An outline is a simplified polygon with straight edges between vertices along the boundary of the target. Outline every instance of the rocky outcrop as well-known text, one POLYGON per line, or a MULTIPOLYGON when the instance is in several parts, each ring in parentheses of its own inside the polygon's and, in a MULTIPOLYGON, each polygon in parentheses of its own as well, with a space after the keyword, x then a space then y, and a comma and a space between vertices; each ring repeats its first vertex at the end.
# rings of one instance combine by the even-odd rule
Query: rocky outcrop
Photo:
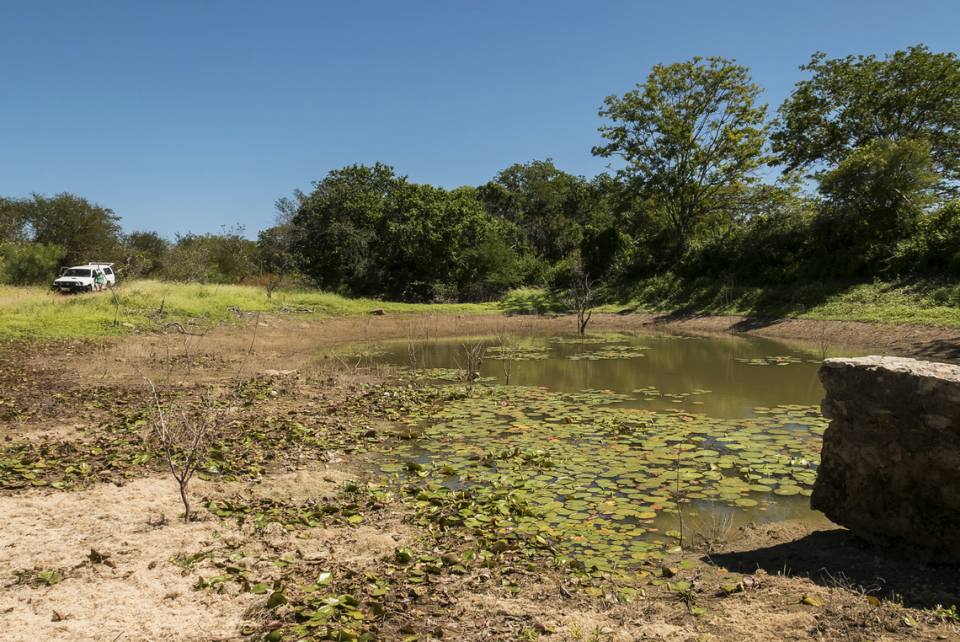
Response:
POLYGON ((893 357, 868 357, 852 359, 827 359, 818 373, 827 393, 821 411, 831 422, 823 437, 822 459, 811 499, 811 507, 864 538, 883 544, 909 542, 935 553, 936 557, 960 562, 960 367, 893 357))

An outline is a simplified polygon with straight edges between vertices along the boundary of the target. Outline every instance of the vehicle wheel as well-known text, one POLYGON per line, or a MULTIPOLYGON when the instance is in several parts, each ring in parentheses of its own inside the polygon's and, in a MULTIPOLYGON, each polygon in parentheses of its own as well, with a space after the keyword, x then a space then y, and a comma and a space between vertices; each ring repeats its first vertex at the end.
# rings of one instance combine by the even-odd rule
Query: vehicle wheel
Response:
POLYGON ((94 287, 93 285, 89 285, 87 288, 87 289, 89 292, 93 292, 94 291, 94 287))

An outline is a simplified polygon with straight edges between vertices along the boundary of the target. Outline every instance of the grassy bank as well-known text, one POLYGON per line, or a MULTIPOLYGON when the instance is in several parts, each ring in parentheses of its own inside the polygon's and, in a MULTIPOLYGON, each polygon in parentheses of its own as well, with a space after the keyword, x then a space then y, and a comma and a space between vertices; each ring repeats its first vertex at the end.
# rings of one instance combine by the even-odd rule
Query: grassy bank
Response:
POLYGON ((164 313, 160 323, 196 321, 202 328, 218 323, 238 323, 237 310, 271 313, 289 312, 295 316, 300 308, 311 309, 310 319, 367 315, 371 309, 383 308, 389 314, 451 313, 464 314, 497 311, 496 305, 438 305, 394 303, 367 299, 351 299, 314 290, 291 290, 275 292, 269 299, 263 289, 236 285, 209 285, 164 283, 152 281, 122 282, 111 292, 64 295, 41 288, 0 286, 0 339, 23 337, 48 338, 91 337, 125 333, 129 330, 118 324, 128 323, 145 328, 156 327, 157 313, 162 305, 164 313))
POLYGON ((720 315, 736 315, 781 318, 806 318, 893 324, 936 325, 960 328, 960 279, 929 280, 901 279, 884 282, 821 281, 770 287, 745 286, 732 281, 719 281, 703 279, 684 281, 666 276, 646 280, 637 284, 629 294, 632 305, 649 310, 720 315))
MULTIPOLYGON (((562 298, 537 288, 511 291, 497 304, 404 304, 365 299, 351 299, 314 290, 291 290, 275 292, 269 299, 263 289, 245 286, 182 284, 141 281, 119 284, 113 292, 64 295, 40 288, 0 286, 0 340, 20 337, 53 338, 109 336, 129 331, 118 324, 129 323, 144 328, 158 327, 157 311, 163 306, 163 323, 195 321, 200 326, 238 322, 237 310, 297 315, 300 308, 312 310, 310 318, 357 317, 367 315, 371 309, 382 308, 391 315, 504 313, 511 314, 542 314, 566 312, 562 298)), ((669 275, 642 280, 623 292, 607 293, 595 311, 615 313, 644 312, 796 318, 960 327, 960 279, 921 280, 915 279, 866 282, 827 281, 770 287, 758 287, 708 279, 682 280, 669 275)))
MULTIPOLYGON (((906 279, 884 282, 823 281, 785 286, 759 287, 709 279, 683 280, 669 275, 642 280, 623 292, 605 293, 604 302, 595 309, 599 312, 619 313, 638 312, 749 316, 773 318, 802 318, 892 324, 934 325, 960 328, 960 279, 924 280, 906 279)), ((515 314, 559 312, 563 310, 562 300, 545 291, 527 289, 512 292, 501 301, 501 309, 515 314)))

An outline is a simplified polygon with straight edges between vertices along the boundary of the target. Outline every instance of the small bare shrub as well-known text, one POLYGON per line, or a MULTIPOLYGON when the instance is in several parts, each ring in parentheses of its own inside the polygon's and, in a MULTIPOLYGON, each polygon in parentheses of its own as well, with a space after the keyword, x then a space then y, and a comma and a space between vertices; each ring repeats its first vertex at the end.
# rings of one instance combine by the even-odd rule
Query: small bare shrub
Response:
POLYGON ((461 342, 461 349, 455 359, 458 369, 458 379, 466 385, 468 390, 472 389, 473 382, 479 377, 483 359, 487 348, 482 341, 469 342, 461 342))
MULTIPOLYGON (((497 323, 495 331, 496 342, 500 352, 499 357, 505 378, 505 382, 508 386, 514 369, 514 361, 519 348, 525 326, 524 322, 520 321, 518 325, 512 329, 509 326, 509 319, 505 318, 502 321, 497 323)), ((515 368, 519 371, 519 365, 515 368)))
POLYGON ((405 327, 407 344, 407 358, 412 368, 415 372, 425 367, 424 361, 426 346, 429 339, 429 331, 426 316, 422 315, 409 320, 405 323, 405 327))
POLYGON ((830 347, 830 338, 828 332, 828 322, 822 319, 819 323, 816 338, 816 344, 821 353, 821 360, 825 360, 827 352, 830 347))
MULTIPOLYGON (((167 370, 162 391, 158 391, 155 381, 138 370, 138 374, 147 382, 152 396, 149 428, 159 447, 166 466, 178 484, 181 498, 185 508, 184 521, 190 522, 190 504, 188 494, 188 486, 191 479, 204 463, 208 448, 220 440, 232 409, 239 399, 241 384, 240 374, 253 349, 259 325, 259 313, 254 323, 253 337, 245 358, 238 371, 232 388, 229 392, 217 387, 207 387, 198 399, 189 399, 176 389, 173 382, 173 359, 167 358, 167 370)), ((189 344, 185 341, 184 348, 186 353, 189 344)))
POLYGON ((218 390, 211 388, 199 400, 193 402, 180 398, 172 388, 168 377, 163 396, 164 402, 152 379, 145 377, 151 389, 153 414, 151 424, 152 433, 159 444, 165 464, 178 484, 181 498, 185 508, 184 521, 190 520, 190 504, 187 492, 189 481, 203 464, 208 447, 217 441, 225 424, 231 404, 218 402, 218 390))

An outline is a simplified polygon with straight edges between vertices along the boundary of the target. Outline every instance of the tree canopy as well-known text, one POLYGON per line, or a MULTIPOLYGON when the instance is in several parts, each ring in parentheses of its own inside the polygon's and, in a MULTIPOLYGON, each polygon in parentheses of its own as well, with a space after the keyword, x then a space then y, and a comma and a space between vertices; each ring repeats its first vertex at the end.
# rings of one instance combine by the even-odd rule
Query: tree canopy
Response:
POLYGON ((561 261, 580 245, 582 226, 589 224, 597 224, 606 216, 604 196, 581 176, 574 176, 555 168, 552 158, 544 161, 535 160, 524 164, 515 164, 499 172, 493 180, 480 188, 479 193, 484 209, 492 217, 509 221, 516 225, 523 241, 535 257, 543 259, 549 263, 561 261))
POLYGON ((728 202, 744 186, 756 180, 752 173, 768 160, 764 153, 767 128, 765 123, 766 105, 755 105, 761 91, 752 81, 746 68, 719 56, 668 65, 659 64, 652 69, 646 83, 620 97, 614 95, 607 97, 598 115, 611 119, 612 124, 605 124, 598 129, 609 143, 593 148, 593 155, 603 157, 620 156, 627 165, 617 172, 617 177, 642 198, 650 200, 663 209, 679 245, 683 245, 695 224, 706 215, 724 210, 728 202))
POLYGON ((411 301, 491 301, 520 285, 566 292, 579 283, 602 299, 615 289, 626 292, 654 276, 657 300, 675 279, 718 279, 767 284, 826 278, 858 278, 902 274, 960 273, 960 201, 947 202, 960 191, 960 63, 954 53, 933 53, 920 45, 884 57, 858 56, 830 61, 820 52, 800 69, 810 74, 780 108, 772 125, 747 67, 719 57, 656 65, 633 91, 607 97, 599 111, 602 144, 592 148, 593 156, 615 159, 615 171, 588 179, 562 171, 550 158, 511 164, 480 185, 446 189, 413 182, 386 164, 352 165, 330 171, 307 192, 276 200, 273 224, 249 241, 242 225, 214 234, 177 234, 173 243, 148 230, 122 234, 115 213, 70 193, 0 199, 0 282, 45 282, 60 265, 95 260, 115 261, 126 277, 259 285, 270 295, 280 285, 314 286, 341 294, 411 301), (786 168, 776 184, 760 180, 759 169, 775 163, 786 168), (809 191, 811 177, 819 191, 809 191))
POLYGON ((88 261, 105 260, 116 252, 121 231, 119 223, 120 217, 114 215, 113 211, 91 203, 85 198, 64 192, 51 197, 33 193, 31 199, 21 199, 18 205, 23 219, 32 232, 31 240, 36 243, 59 245, 66 249, 63 264, 75 264, 88 261))
POLYGON ((851 56, 841 59, 827 59, 825 53, 817 53, 800 69, 811 73, 812 77, 797 83, 795 90, 779 109, 771 137, 773 150, 786 170, 816 170, 817 175, 835 168, 858 150, 877 140, 896 142, 903 140, 917 140, 927 144, 934 168, 943 178, 942 189, 955 192, 960 173, 960 61, 954 53, 932 53, 922 44, 878 59, 874 56, 851 56))
POLYGON ((346 293, 369 295, 383 295, 410 300, 428 300, 459 296, 462 288, 487 282, 494 291, 513 284, 510 274, 512 260, 492 262, 477 252, 483 248, 503 258, 503 235, 514 229, 509 222, 494 222, 482 211, 475 188, 463 187, 451 191, 409 182, 405 176, 396 176, 392 167, 378 163, 373 167, 355 165, 331 172, 322 180, 314 183, 315 190, 302 199, 292 223, 299 229, 294 251, 301 259, 303 272, 325 288, 346 293))

